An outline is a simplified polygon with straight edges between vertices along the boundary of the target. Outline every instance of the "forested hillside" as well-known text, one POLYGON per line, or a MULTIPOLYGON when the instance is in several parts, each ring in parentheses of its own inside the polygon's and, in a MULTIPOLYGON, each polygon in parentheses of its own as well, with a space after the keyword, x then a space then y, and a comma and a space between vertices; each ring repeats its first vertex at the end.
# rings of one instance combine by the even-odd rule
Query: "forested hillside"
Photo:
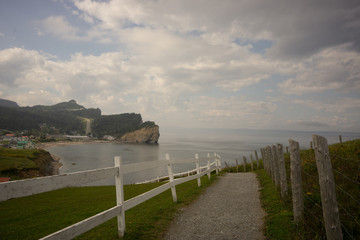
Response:
POLYGON ((124 134, 145 127, 155 126, 155 122, 145 122, 144 124, 140 114, 132 113, 127 113, 111 115, 101 115, 101 110, 98 108, 86 108, 76 103, 75 99, 50 106, 37 105, 32 107, 20 107, 14 102, 6 100, 2 100, 0 106, 0 129, 4 129, 12 131, 34 131, 32 130, 39 131, 45 128, 52 133, 65 134, 85 134, 85 127, 84 118, 92 120, 92 132, 95 137, 101 138, 105 135, 112 135, 116 137, 120 137, 124 134))

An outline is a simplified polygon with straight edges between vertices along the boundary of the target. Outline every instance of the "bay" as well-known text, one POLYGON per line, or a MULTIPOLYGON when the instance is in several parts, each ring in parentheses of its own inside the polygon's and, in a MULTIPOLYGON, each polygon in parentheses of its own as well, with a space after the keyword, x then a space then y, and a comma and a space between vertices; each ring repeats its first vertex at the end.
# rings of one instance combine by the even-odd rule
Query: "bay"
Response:
MULTIPOLYGON (((246 156, 248 160, 252 153, 255 160, 254 151, 256 150, 261 158, 259 149, 265 146, 278 143, 288 146, 288 140, 291 138, 299 142, 302 149, 309 149, 313 134, 321 135, 327 138, 329 144, 340 142, 338 135, 342 135, 343 141, 360 138, 360 133, 322 132, 307 132, 276 130, 253 130, 205 129, 163 128, 161 134, 158 144, 128 144, 109 142, 111 143, 97 143, 66 145, 53 146, 46 149, 51 153, 60 157, 60 161, 63 165, 60 170, 60 174, 94 169, 106 167, 110 167, 114 165, 114 156, 121 156, 123 164, 127 164, 159 160, 165 160, 165 154, 168 153, 171 159, 194 158, 196 153, 201 157, 205 157, 209 152, 212 156, 215 152, 220 155, 222 164, 226 161, 230 165, 234 165, 237 158, 242 163, 242 156, 246 156)), ((130 184, 162 176, 168 174, 165 166, 125 175, 124 180, 125 184, 130 184)), ((190 170, 195 168, 195 164, 177 164, 173 166, 175 173, 190 170)), ((90 185, 105 185, 114 184, 113 177, 109 176, 108 180, 89 184, 90 185)))

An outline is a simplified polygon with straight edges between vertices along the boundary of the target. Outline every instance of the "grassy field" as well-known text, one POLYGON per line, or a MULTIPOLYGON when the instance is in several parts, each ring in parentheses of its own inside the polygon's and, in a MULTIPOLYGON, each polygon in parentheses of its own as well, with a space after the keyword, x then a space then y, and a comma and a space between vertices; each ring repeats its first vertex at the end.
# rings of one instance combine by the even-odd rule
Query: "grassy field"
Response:
MULTIPOLYGON (((303 195, 305 211, 304 212, 304 224, 300 226, 294 226, 293 220, 290 184, 288 186, 289 195, 286 199, 281 199, 280 194, 276 189, 271 179, 268 175, 265 170, 261 169, 256 171, 261 187, 261 200, 267 215, 265 219, 265 234, 267 239, 326 239, 322 214, 321 201, 314 150, 310 149, 300 151, 302 174, 303 195)), ((360 239, 360 209, 359 205, 360 201, 360 140, 355 140, 337 144, 329 146, 330 155, 336 186, 336 193, 344 239, 360 239)), ((285 160, 288 182, 290 183, 290 155, 285 153, 285 160)))
MULTIPOLYGON (((114 206, 116 202, 114 186, 102 186, 100 187, 90 187, 68 188, 16 199, 13 199, 0 203, 0 239, 38 239, 114 206)), ((212 175, 210 182, 206 176, 202 177, 202 187, 197 187, 197 182, 194 180, 176 186, 178 198, 178 203, 173 203, 170 189, 161 194, 127 211, 126 212, 126 231, 124 239, 159 239, 167 228, 174 217, 177 210, 193 201, 204 189, 212 183, 216 177, 212 175)), ((76 239, 118 239, 116 217, 86 233, 76 239)), ((160 185, 162 183, 150 183, 152 184, 129 185, 124 186, 124 190, 125 200, 143 193, 160 185)))
POLYGON ((0 177, 9 177, 13 180, 21 179, 25 177, 29 177, 29 173, 33 174, 38 175, 39 168, 35 161, 42 153, 41 150, 33 149, 16 149, 0 148, 0 177))

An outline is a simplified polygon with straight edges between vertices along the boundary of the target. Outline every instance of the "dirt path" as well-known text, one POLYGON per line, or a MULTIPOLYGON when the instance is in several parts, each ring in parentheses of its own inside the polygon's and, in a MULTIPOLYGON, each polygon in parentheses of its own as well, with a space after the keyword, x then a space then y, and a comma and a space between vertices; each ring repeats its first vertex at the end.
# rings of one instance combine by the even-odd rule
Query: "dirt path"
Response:
POLYGON ((259 186, 255 173, 229 173, 220 178, 214 185, 210 187, 193 203, 189 206, 183 209, 181 213, 177 216, 164 239, 168 240, 199 239, 264 239, 262 232, 263 220, 265 214, 260 204, 259 195, 259 186))

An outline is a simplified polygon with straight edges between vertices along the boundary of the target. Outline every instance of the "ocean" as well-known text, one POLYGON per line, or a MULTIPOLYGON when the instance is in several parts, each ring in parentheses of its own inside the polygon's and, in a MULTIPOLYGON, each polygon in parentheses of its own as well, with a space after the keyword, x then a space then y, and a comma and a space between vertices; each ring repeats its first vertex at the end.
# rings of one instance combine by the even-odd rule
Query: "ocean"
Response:
MULTIPOLYGON (((165 154, 168 153, 171 159, 194 158, 196 153, 201 157, 205 157, 208 153, 212 154, 216 153, 220 155, 222 164, 234 165, 237 158, 240 164, 244 155, 249 160, 252 153, 255 160, 254 151, 257 150, 259 158, 261 157, 260 148, 269 145, 279 143, 284 144, 284 150, 288 143, 289 137, 299 142, 301 149, 308 149, 312 140, 312 134, 317 134, 327 138, 329 144, 339 143, 339 135, 342 135, 342 140, 346 141, 360 138, 360 133, 322 132, 308 132, 277 130, 240 130, 218 129, 196 129, 174 128, 160 129, 160 138, 158 144, 127 144, 110 142, 108 143, 96 143, 69 145, 63 145, 48 147, 47 149, 50 153, 60 157, 60 162, 64 165, 59 169, 60 174, 94 169, 106 167, 110 167, 114 165, 114 156, 121 156, 123 164, 127 164, 158 160, 165 160, 165 154)), ((125 184, 131 184, 155 178, 159 176, 167 175, 166 166, 126 175, 125 174, 124 179, 125 184)), ((175 173, 190 170, 195 168, 195 164, 190 164, 177 164, 173 166, 175 173)), ((106 180, 88 185, 111 185, 115 183, 113 177, 106 180)))

